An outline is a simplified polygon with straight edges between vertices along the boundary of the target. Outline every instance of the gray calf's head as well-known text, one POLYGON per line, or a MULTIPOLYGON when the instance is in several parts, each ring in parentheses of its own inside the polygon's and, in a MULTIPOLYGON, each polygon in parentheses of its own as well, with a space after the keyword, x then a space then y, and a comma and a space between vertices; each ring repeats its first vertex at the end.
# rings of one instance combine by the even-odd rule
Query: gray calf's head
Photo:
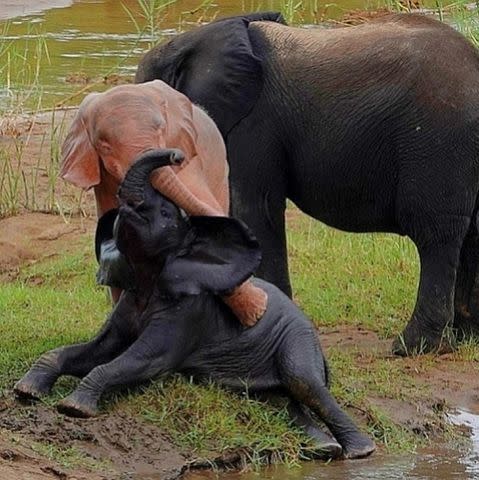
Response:
POLYGON ((152 187, 149 179, 152 170, 184 160, 180 150, 162 149, 146 152, 132 165, 120 187, 119 194, 120 207, 117 216, 115 211, 109 212, 99 221, 96 240, 97 254, 100 262, 99 283, 122 288, 141 290, 140 281, 150 281, 153 274, 163 291, 173 296, 196 294, 207 291, 219 294, 227 293, 247 279, 259 265, 261 258, 258 242, 246 226, 236 219, 225 217, 188 217, 174 204, 152 187), (135 278, 134 287, 128 285, 127 278, 132 276, 132 271, 135 278))

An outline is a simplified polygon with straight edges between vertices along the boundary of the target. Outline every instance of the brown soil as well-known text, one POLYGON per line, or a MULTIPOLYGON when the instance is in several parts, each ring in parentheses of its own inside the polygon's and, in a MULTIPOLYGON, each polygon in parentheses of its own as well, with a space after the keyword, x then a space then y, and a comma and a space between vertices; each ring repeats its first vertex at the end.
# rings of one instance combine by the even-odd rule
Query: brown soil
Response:
MULTIPOLYGON (((371 396, 367 399, 374 405, 379 407, 388 414, 390 418, 400 425, 404 425, 420 433, 425 433, 433 427, 430 422, 441 423, 442 417, 441 412, 451 409, 459 408, 468 410, 472 413, 479 414, 479 383, 477 379, 479 371, 476 363, 462 360, 456 352, 439 356, 430 355, 423 357, 402 358, 391 355, 391 339, 380 339, 375 332, 356 327, 347 327, 329 328, 320 329, 321 343, 327 352, 329 348, 337 346, 357 353, 356 358, 357 364, 366 368, 368 364, 378 359, 389 359, 395 362, 400 362, 402 371, 410 376, 411 380, 421 386, 425 386, 429 394, 427 398, 422 398, 419 403, 389 398, 376 398, 371 396)), ((437 427, 442 428, 442 424, 437 427)))
POLYGON ((123 479, 177 478, 186 463, 186 458, 175 449, 158 428, 120 413, 105 415, 94 419, 80 420, 67 417, 57 414, 54 409, 42 405, 22 406, 12 400, 2 400, 0 404, 0 430, 3 434, 4 440, 0 441, 0 479, 5 480, 56 478, 73 480, 123 479), (39 454, 34 452, 37 441, 54 447, 71 448, 78 452, 78 460, 72 468, 65 468, 39 454))
POLYGON ((95 222, 93 218, 78 217, 69 219, 68 223, 60 216, 41 213, 25 213, 17 216, 4 219, 0 221, 0 281, 7 281, 15 278, 19 271, 20 266, 54 256, 75 251, 80 236, 92 235, 95 227, 95 222))
MULTIPOLYGON (((23 406, 13 400, 8 392, 7 397, 0 397, 0 480, 83 479, 92 480, 109 479, 160 479, 177 478, 189 460, 171 444, 160 429, 119 412, 114 412, 89 420, 71 419, 57 414, 53 408, 45 405, 23 406), (66 469, 47 457, 45 450, 35 452, 36 443, 56 447, 73 447, 86 458, 66 469), (91 469, 92 461, 97 465, 91 469)), ((25 263, 38 261, 46 257, 73 251, 83 235, 92 235, 95 223, 92 194, 85 195, 82 203, 78 203, 78 191, 60 183, 57 188, 57 197, 62 199, 62 212, 67 212, 67 218, 40 212, 32 213, 22 209, 18 215, 0 220, 0 283, 12 280, 25 263)), ((396 359, 417 382, 429 385, 431 394, 418 404, 394 399, 370 397, 369 402, 380 407, 398 423, 428 435, 438 418, 436 412, 440 406, 462 407, 477 411, 479 404, 479 388, 477 380, 477 368, 471 368, 471 363, 460 361, 452 354, 432 359, 428 368, 421 368, 418 359, 396 359)), ((21 161, 24 171, 31 174, 38 168, 42 169, 47 161, 45 143, 51 118, 46 114, 33 120, 25 117, 0 124, 0 145, 13 145, 18 138, 23 138, 26 149, 21 161)), ((322 330, 321 340, 326 349, 339 344, 356 352, 358 362, 365 365, 372 360, 368 353, 375 349, 377 358, 390 357, 390 341, 380 339, 372 332, 353 327, 322 330)), ((40 176, 37 188, 37 203, 44 206, 48 193, 48 176, 40 176)), ((359 420, 365 412, 351 410, 352 414, 359 420)), ((73 113, 66 110, 67 123, 73 113)), ((295 212, 289 214, 292 222, 295 212)))

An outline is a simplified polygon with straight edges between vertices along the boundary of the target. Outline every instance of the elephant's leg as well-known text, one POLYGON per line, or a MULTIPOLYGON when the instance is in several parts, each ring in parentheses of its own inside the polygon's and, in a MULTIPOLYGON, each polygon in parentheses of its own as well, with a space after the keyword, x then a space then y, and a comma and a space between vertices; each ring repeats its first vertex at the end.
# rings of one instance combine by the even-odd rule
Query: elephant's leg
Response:
POLYGON ((42 355, 22 379, 18 381, 14 388, 16 395, 22 398, 28 398, 37 399, 49 393, 55 382, 62 375, 70 375, 80 377, 87 375, 94 367, 109 361, 119 354, 128 346, 128 341, 108 322, 99 334, 89 342, 58 348, 50 351, 42 355))
POLYGON ((228 159, 230 166, 230 181, 231 215, 244 221, 251 229, 259 241, 262 252, 262 262, 256 274, 265 280, 275 285, 290 297, 292 294, 288 271, 287 246, 285 228, 285 216, 287 189, 287 173, 283 161, 284 153, 275 147, 270 140, 265 138, 266 134, 259 125, 255 130, 264 135, 258 138, 251 137, 252 133, 248 126, 240 124, 228 135, 228 159))
POLYGON ((454 328, 457 333, 459 338, 465 338, 469 336, 479 334, 479 232, 475 221, 471 221, 469 229, 461 249, 459 264, 456 281, 454 302, 455 306, 454 328))
POLYGON ((98 401, 104 392, 115 387, 138 383, 145 381, 166 372, 171 371, 175 356, 172 346, 165 348, 165 343, 161 341, 161 332, 157 332, 154 324, 150 324, 139 337, 128 349, 108 363, 96 366, 89 373, 80 383, 76 390, 58 404, 58 410, 68 415, 84 418, 94 416, 98 413, 98 401))
POLYGON ((286 343, 279 361, 282 381, 291 396, 299 402, 310 408, 326 425, 343 450, 343 456, 347 458, 360 458, 371 454, 376 448, 374 442, 360 432, 348 415, 342 410, 328 390, 321 372, 324 372, 324 364, 319 347, 305 338, 298 336, 286 343))
POLYGON ((411 235, 412 240, 416 243, 419 253, 421 269, 418 296, 412 317, 403 332, 393 343, 393 352, 400 355, 417 354, 433 351, 442 352, 450 351, 452 347, 450 333, 453 326, 454 312, 454 292, 460 252, 469 223, 470 218, 450 216, 442 219, 441 225, 437 225, 437 230, 429 242, 418 241, 411 235))
POLYGON ((305 432, 305 434, 313 440, 314 444, 314 451, 315 455, 321 458, 337 458, 341 456, 342 452, 342 447, 337 441, 321 429, 316 423, 309 412, 300 403, 295 400, 290 400, 287 409, 293 423, 305 432))

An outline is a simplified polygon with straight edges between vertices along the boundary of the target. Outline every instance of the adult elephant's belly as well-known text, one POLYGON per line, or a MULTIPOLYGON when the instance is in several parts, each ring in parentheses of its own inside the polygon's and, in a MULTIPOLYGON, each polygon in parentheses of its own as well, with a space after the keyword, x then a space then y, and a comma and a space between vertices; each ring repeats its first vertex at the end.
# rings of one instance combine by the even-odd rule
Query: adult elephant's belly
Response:
POLYGON ((301 157, 305 159, 296 162, 296 167, 288 180, 288 196, 302 211, 328 225, 345 231, 360 232, 382 231, 400 233, 396 220, 395 200, 397 189, 397 178, 396 169, 389 165, 387 156, 382 156, 365 158, 352 147, 344 156, 324 151, 308 152, 301 157))

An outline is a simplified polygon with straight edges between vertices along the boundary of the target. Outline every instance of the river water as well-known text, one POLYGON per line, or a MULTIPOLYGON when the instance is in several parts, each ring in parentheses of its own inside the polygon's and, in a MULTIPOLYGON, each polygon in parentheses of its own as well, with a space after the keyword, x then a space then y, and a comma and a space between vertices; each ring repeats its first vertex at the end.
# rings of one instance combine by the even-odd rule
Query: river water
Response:
MULTIPOLYGON (((303 7, 290 16, 295 23, 308 24, 318 23, 322 18, 338 18, 346 11, 363 8, 379 0, 337 0, 333 2, 321 2, 317 0, 186 0, 177 0, 160 15, 159 31, 152 36, 146 32, 140 38, 138 32, 146 23, 141 17, 137 0, 0 0, 0 107, 5 106, 9 99, 18 103, 14 95, 16 89, 21 90, 34 84, 36 90, 41 90, 44 108, 62 101, 72 93, 81 90, 84 85, 70 82, 73 77, 98 80, 112 72, 133 76, 141 55, 160 38, 167 38, 181 31, 193 28, 216 17, 261 10, 280 10, 282 4, 302 4, 303 7), (132 12, 138 25, 131 19, 128 12, 132 12)), ((95 89, 107 88, 101 82, 95 89)), ((28 105, 34 109, 33 100, 29 99, 28 105)), ((70 103, 79 103, 80 96, 70 103)), ((432 3, 436 0, 425 0, 432 3)))
MULTIPOLYGON (((139 58, 158 37, 149 35, 138 36, 138 27, 142 27, 136 0, 0 0, 0 58, 4 61, 0 86, 0 108, 15 100, 15 88, 32 85, 43 94, 43 108, 63 101, 75 92, 82 92, 70 101, 77 104, 85 92, 85 85, 68 81, 73 76, 99 82, 94 89, 108 88, 100 80, 114 71, 126 76, 133 76, 139 58), (140 24, 136 26, 126 10, 134 13, 140 24), (22 69, 14 62, 25 58, 22 69)), ((413 454, 399 455, 376 454, 365 460, 333 462, 327 465, 321 462, 307 462, 296 468, 272 467, 256 472, 237 474, 203 472, 190 474, 189 480, 220 478, 224 480, 255 480, 259 479, 282 480, 383 480, 416 480, 479 479, 479 416, 466 411, 460 411, 450 417, 451 422, 466 425, 470 430, 471 440, 459 445, 442 445, 413 454)), ((217 4, 200 0, 178 0, 161 18, 161 37, 166 38, 191 28, 218 15, 224 16, 249 11, 279 9, 281 1, 229 0, 218 0, 217 4)), ((368 0, 336 0, 335 6, 316 8, 317 1, 303 2, 305 8, 294 20, 310 24, 317 22, 320 16, 337 17, 345 10, 364 8, 368 0)))

